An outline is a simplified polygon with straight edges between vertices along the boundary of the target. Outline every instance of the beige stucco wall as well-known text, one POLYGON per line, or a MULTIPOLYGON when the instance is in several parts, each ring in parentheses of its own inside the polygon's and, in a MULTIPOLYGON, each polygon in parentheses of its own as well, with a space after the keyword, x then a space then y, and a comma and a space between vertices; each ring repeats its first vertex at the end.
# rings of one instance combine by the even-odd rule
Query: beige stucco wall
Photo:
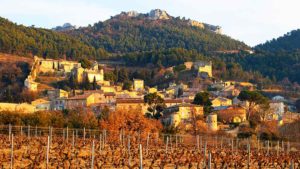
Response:
POLYGON ((134 90, 138 91, 139 90, 144 90, 144 81, 143 80, 139 80, 135 79, 134 82, 134 90))
POLYGON ((135 110, 139 111, 144 114, 148 111, 147 110, 148 106, 146 104, 142 103, 117 103, 116 106, 116 110, 119 111, 124 111, 135 110))
POLYGON ((228 99, 224 100, 219 100, 221 99, 217 98, 212 101, 212 105, 213 107, 224 106, 228 106, 232 105, 232 100, 228 99))
POLYGON ((95 77, 96 82, 103 81, 104 79, 104 75, 102 73, 98 72, 87 72, 87 75, 90 83, 92 83, 94 80, 95 77))
POLYGON ((212 66, 210 65, 207 65, 199 67, 198 72, 199 73, 206 72, 210 78, 211 76, 212 78, 212 66))
POLYGON ((213 131, 217 131, 218 130, 217 119, 217 115, 215 114, 211 114, 207 116, 206 122, 209 130, 213 131))

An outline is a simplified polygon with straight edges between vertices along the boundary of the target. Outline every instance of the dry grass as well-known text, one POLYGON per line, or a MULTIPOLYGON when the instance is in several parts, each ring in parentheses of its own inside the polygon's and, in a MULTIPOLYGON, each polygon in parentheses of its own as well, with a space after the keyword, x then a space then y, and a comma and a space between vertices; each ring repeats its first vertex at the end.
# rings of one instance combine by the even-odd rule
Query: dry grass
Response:
POLYGON ((6 63, 11 62, 9 63, 21 62, 25 62, 31 64, 33 63, 33 58, 28 57, 24 57, 11 54, 0 53, 0 62, 4 62, 6 63))

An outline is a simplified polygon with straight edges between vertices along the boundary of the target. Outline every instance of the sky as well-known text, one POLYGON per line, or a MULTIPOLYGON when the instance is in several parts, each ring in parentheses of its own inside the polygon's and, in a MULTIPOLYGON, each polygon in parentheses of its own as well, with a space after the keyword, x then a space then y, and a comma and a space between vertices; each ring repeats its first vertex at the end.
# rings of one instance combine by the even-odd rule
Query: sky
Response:
POLYGON ((147 0, 58 0, 0 0, 0 16, 8 19, 16 23, 28 26, 35 25, 35 27, 52 28, 59 25, 62 25, 67 22, 77 26, 86 26, 99 21, 103 21, 123 11, 129 11, 134 10, 141 13, 146 13, 153 9, 159 9, 166 10, 172 16, 178 16, 188 18, 202 22, 221 26, 224 34, 244 42, 249 45, 253 46, 283 35, 292 30, 300 28, 300 12, 299 8, 300 4, 300 0, 147 0))

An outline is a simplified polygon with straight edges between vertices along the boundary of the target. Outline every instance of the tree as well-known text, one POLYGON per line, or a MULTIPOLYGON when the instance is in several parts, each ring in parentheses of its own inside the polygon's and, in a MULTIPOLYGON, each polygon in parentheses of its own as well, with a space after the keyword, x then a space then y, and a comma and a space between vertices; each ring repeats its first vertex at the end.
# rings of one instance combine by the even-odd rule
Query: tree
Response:
POLYGON ((104 75, 104 79, 108 81, 115 82, 117 81, 117 78, 114 72, 105 72, 104 75))
POLYGON ((199 94, 198 92, 194 98, 193 104, 195 104, 200 105, 204 107, 204 112, 207 114, 211 112, 212 110, 211 104, 212 106, 212 104, 209 98, 209 93, 207 92, 199 92, 199 94))
POLYGON ((179 88, 177 93, 177 97, 181 97, 182 96, 184 91, 183 90, 182 88, 179 88))
POLYGON ((78 83, 74 76, 74 75, 71 74, 69 78, 69 85, 71 89, 77 89, 78 87, 78 83))
POLYGON ((109 107, 105 106, 100 112, 97 117, 99 123, 100 121, 101 120, 107 120, 109 115, 110 109, 109 111, 109 107))
POLYGON ((266 121, 269 116, 273 114, 273 110, 270 109, 270 104, 269 106, 268 102, 265 103, 259 106, 258 111, 257 109, 257 114, 260 120, 265 121, 266 121))
MULTIPOLYGON (((141 138, 146 138, 149 132, 150 133, 157 133, 161 131, 162 127, 161 123, 157 120, 145 118, 139 111, 131 110, 129 111, 122 111, 110 112, 107 118, 108 119, 104 119, 100 120, 100 127, 101 129, 105 129, 111 131, 117 131, 124 130, 127 134, 132 135, 136 134, 137 132, 141 132, 141 138)), ((118 135, 114 135, 112 139, 119 139, 118 135)))
POLYGON ((180 65, 174 67, 173 70, 176 72, 180 72, 186 69, 186 66, 184 64, 180 64, 180 65))
POLYGON ((96 77, 94 75, 93 82, 93 90, 96 90, 97 88, 96 77))
POLYGON ((148 104, 149 106, 147 114, 146 114, 148 117, 157 119, 162 116, 162 112, 165 107, 164 100, 165 99, 161 98, 156 92, 154 93, 150 93, 144 96, 144 103, 148 104))
POLYGON ((26 89, 24 89, 20 95, 21 101, 24 102, 30 103, 38 98, 38 93, 33 91, 30 91, 26 89))
POLYGON ((260 93, 256 91, 243 91, 239 94, 238 99, 242 101, 247 101, 249 102, 248 115, 248 120, 250 120, 250 115, 255 112, 253 112, 255 107, 258 105, 263 105, 268 104, 268 99, 260 93))
POLYGON ((83 58, 78 61, 80 62, 82 67, 85 68, 91 68, 92 66, 92 62, 86 58, 83 58))
POLYGON ((119 70, 118 75, 118 82, 123 82, 127 80, 128 80, 128 73, 126 69, 124 68, 123 68, 119 70))
POLYGON ((123 85, 122 89, 125 90, 131 90, 132 88, 132 82, 128 80, 126 80, 123 84, 123 85))
POLYGON ((300 113, 300 99, 298 99, 295 103, 296 108, 298 113, 300 113))
POLYGON ((90 82, 88 76, 84 76, 84 79, 82 83, 82 87, 83 89, 90 90, 92 87, 90 82))

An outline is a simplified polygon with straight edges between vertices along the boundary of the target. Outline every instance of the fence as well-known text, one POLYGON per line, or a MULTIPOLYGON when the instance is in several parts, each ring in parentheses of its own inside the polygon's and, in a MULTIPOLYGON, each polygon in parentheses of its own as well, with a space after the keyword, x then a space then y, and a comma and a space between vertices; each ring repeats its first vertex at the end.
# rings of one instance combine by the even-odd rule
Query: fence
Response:
MULTIPOLYGON (((300 145, 300 142, 262 140, 254 139, 244 139, 232 138, 227 136, 189 135, 174 135, 154 133, 132 132, 129 133, 123 130, 117 131, 112 131, 88 129, 55 128, 51 127, 24 126, 0 126, 0 140, 2 140, 1 149, 10 149, 10 158, 3 159, 2 163, 10 166, 10 168, 21 168, 15 161, 15 156, 14 152, 23 149, 19 147, 27 146, 27 148, 22 154, 28 153, 28 147, 33 147, 37 146, 42 148, 41 152, 44 156, 37 163, 47 168, 56 164, 55 160, 59 161, 63 156, 56 154, 55 151, 61 151, 59 147, 72 154, 72 158, 79 159, 84 159, 87 163, 83 168, 93 168, 99 165, 99 160, 111 152, 120 151, 121 155, 111 155, 112 157, 117 156, 125 160, 124 164, 131 166, 136 165, 141 168, 144 165, 150 165, 148 161, 154 157, 152 155, 158 152, 163 154, 163 159, 167 159, 175 154, 179 154, 183 150, 193 154, 194 162, 203 167, 214 168, 225 163, 218 163, 215 158, 224 152, 232 158, 239 156, 245 156, 246 163, 248 167, 256 164, 250 163, 253 159, 257 160, 255 155, 262 154, 269 160, 273 160, 275 156, 279 159, 284 156, 287 160, 286 165, 294 167, 294 165, 298 166, 300 145), (83 158, 77 154, 82 151, 88 153, 83 158), (15 150, 17 146, 19 149, 15 150)), ((174 164, 165 163, 168 165, 175 165, 175 161, 174 164)), ((107 165, 108 168, 113 162, 107 165)), ((230 166, 227 161, 226 165, 230 166)))

